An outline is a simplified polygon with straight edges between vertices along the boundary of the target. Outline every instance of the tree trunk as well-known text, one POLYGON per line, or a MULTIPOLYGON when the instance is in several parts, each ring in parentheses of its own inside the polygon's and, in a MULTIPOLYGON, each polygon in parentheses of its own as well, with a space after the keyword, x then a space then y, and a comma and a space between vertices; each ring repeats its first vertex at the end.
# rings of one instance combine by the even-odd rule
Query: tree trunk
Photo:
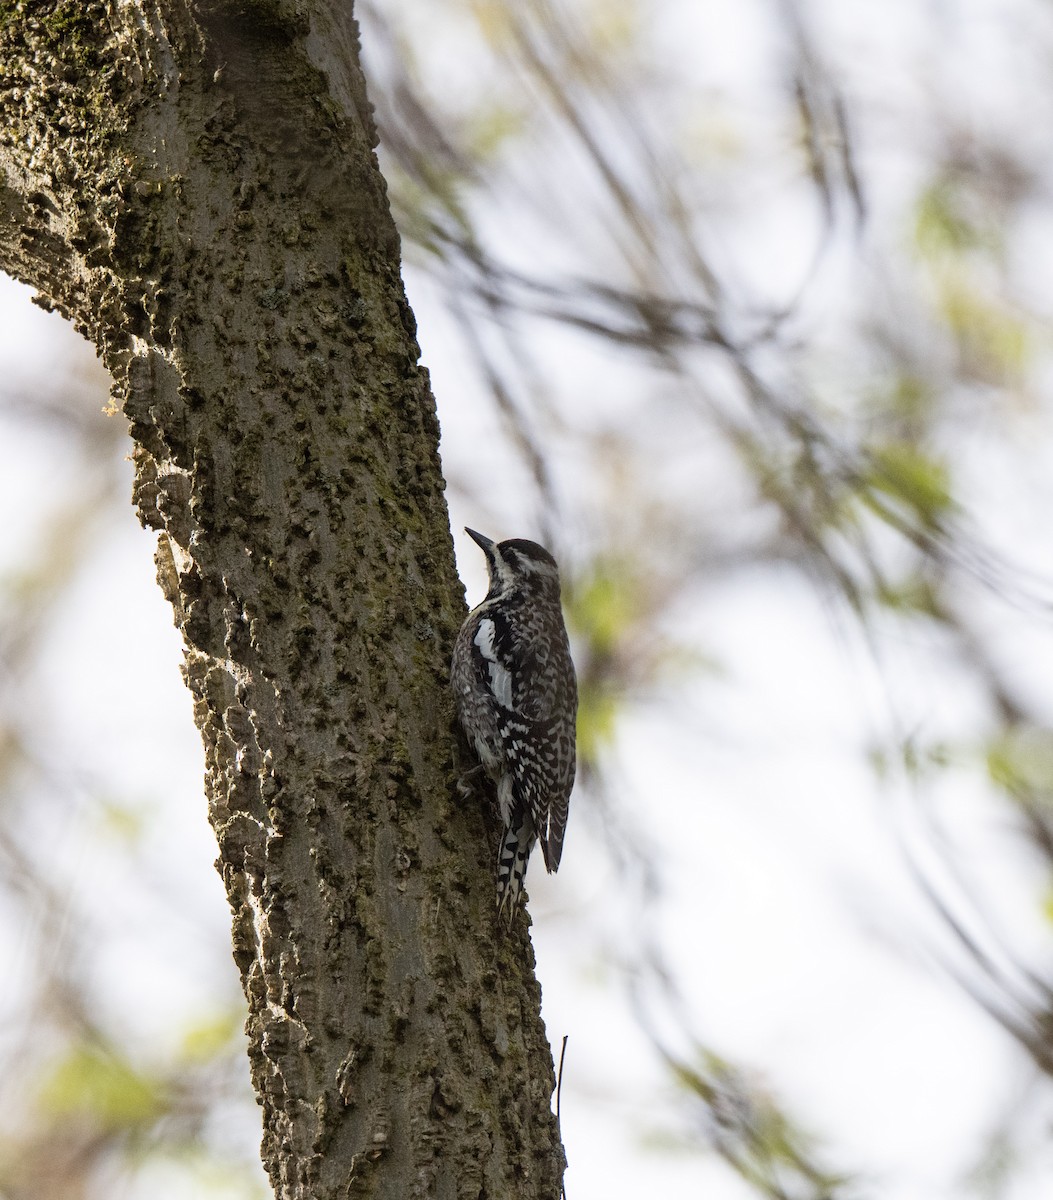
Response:
POLYGON ((186 641, 186 674, 206 748, 209 809, 233 916, 233 946, 249 1005, 248 1032, 253 1079, 264 1114, 263 1158, 279 1197, 557 1198, 564 1159, 549 1102, 554 1082, 524 919, 504 937, 494 907, 496 827, 478 805, 460 803, 451 787, 458 756, 448 686, 448 656, 462 612, 437 451, 438 423, 399 275, 399 246, 373 150, 376 137, 359 65, 357 27, 344 0, 107 0, 0 0, 0 266, 33 286, 98 346, 135 439, 135 498, 142 521, 159 531, 158 575, 186 641))

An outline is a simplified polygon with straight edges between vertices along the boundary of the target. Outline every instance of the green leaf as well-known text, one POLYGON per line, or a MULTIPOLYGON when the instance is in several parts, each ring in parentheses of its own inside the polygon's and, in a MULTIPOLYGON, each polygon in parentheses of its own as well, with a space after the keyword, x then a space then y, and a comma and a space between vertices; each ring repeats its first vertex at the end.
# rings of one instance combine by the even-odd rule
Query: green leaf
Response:
POLYGON ((150 1126, 163 1114, 167 1107, 161 1083, 138 1071, 125 1059, 102 1046, 81 1044, 73 1047, 54 1065, 41 1084, 38 1097, 43 1108, 55 1116, 88 1118, 106 1129, 115 1130, 150 1126))
POLYGON ((582 762, 593 763, 598 759, 602 750, 613 741, 617 717, 620 710, 620 697, 608 689, 584 686, 580 689, 577 719, 577 749, 582 762))
POLYGON ((640 602, 631 571, 627 566, 611 559, 596 562, 590 574, 574 582, 565 597, 565 606, 569 623, 577 635, 585 641, 591 654, 606 656, 612 654, 639 617, 640 602))
POLYGON ((967 353, 974 359, 973 369, 989 375, 1015 374, 1024 369, 1031 355, 1031 340, 1024 324, 1007 306, 982 294, 956 273, 951 273, 942 282, 940 304, 946 322, 967 353))
POLYGON ((207 1062, 222 1056, 242 1035, 245 1017, 244 1009, 236 1008, 217 1013, 190 1025, 184 1033, 181 1048, 181 1055, 184 1061, 191 1063, 207 1062))
POLYGON ((971 249, 994 247, 995 240, 990 229, 982 225, 969 211, 968 198, 952 180, 945 177, 936 181, 924 191, 918 201, 916 212, 915 235, 918 247, 925 253, 932 255, 958 254, 971 249))
POLYGON ((915 573, 897 581, 881 580, 876 589, 876 598, 883 606, 899 612, 922 614, 928 616, 939 616, 940 610, 937 593, 931 581, 921 574, 915 573))
POLYGON ((99 797, 93 814, 101 830, 118 841, 131 845, 138 843, 148 828, 150 812, 147 805, 136 806, 113 798, 99 797))
POLYGON ((492 161, 503 151, 510 141, 520 137, 528 128, 527 119, 521 111, 502 104, 492 104, 481 110, 467 123, 466 136, 472 158, 484 164, 492 161))
POLYGON ((989 776, 994 783, 1012 795, 1026 794, 1030 800, 1040 796, 1053 802, 1053 730, 1031 726, 1009 730, 987 747, 986 764, 989 776))
MULTIPOLYGON (((870 468, 865 478, 867 488, 907 507, 927 526, 935 527, 954 505, 950 487, 949 472, 945 465, 927 456, 913 444, 906 442, 893 442, 870 450, 870 468)), ((881 505, 871 505, 881 514, 881 505)))

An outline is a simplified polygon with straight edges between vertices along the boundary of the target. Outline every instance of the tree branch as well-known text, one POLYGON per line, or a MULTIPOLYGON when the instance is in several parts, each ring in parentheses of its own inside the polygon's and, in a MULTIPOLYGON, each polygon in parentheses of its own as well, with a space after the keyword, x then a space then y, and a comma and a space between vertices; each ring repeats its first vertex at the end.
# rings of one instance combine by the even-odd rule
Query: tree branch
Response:
POLYGON ((0 263, 74 320, 99 348, 135 439, 135 499, 142 522, 159 530, 158 573, 186 642, 186 676, 205 743, 209 810, 234 919, 234 951, 250 1006, 248 1029, 253 1078, 264 1112, 263 1159, 280 1197, 557 1197, 564 1159, 549 1101, 554 1083, 524 919, 501 941, 493 907, 493 827, 450 796, 456 754, 447 684, 448 653, 463 610, 443 496, 436 416, 399 273, 399 246, 373 150, 375 134, 357 57, 357 29, 347 6, 334 3, 80 3, 28 0, 1 8, 0 263))

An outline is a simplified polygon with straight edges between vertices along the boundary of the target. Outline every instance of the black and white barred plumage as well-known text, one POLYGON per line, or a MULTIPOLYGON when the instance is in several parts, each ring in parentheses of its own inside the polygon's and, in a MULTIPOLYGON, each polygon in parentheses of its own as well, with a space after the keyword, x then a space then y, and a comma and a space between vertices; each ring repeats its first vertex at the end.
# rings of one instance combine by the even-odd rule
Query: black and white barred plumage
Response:
POLYGON ((452 661, 451 679, 461 724, 487 775, 496 785, 498 804, 504 827, 498 866, 498 904, 510 919, 517 908, 530 852, 539 839, 548 872, 559 867, 575 771, 577 688, 561 607, 558 566, 548 551, 533 541, 517 539, 497 543, 470 529, 466 530, 486 554, 491 586, 485 599, 470 613, 458 635, 452 661))

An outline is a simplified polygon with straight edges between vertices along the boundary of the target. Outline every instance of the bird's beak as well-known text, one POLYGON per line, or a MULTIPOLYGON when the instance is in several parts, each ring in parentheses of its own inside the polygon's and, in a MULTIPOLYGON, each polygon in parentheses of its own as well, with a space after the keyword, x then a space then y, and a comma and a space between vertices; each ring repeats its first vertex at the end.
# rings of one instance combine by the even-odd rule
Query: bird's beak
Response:
POLYGON ((465 527, 465 531, 480 547, 489 558, 495 546, 493 541, 484 535, 470 528, 465 527))

